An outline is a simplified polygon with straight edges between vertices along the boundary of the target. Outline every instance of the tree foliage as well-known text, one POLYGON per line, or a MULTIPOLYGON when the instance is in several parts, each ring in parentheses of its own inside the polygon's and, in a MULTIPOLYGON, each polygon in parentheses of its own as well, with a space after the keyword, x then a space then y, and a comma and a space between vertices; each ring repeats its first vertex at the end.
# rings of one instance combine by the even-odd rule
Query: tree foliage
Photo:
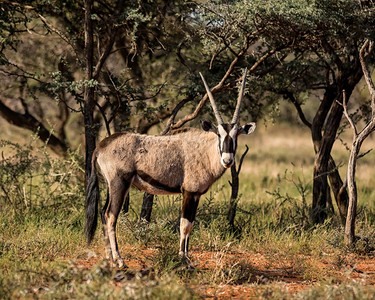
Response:
POLYGON ((82 143, 82 127, 86 130, 85 143, 91 145, 85 155, 89 159, 98 135, 120 130, 133 130, 145 133, 154 125, 167 130, 182 126, 202 113, 210 113, 205 104, 207 100, 198 72, 203 72, 222 111, 233 111, 242 67, 249 67, 249 80, 242 117, 256 119, 266 116, 283 100, 290 101, 302 121, 311 131, 315 155, 313 205, 313 215, 316 222, 322 222, 332 208, 331 191, 336 200, 343 223, 347 208, 347 193, 331 153, 342 118, 342 90, 346 89, 348 101, 362 76, 358 50, 365 39, 374 40, 375 25, 374 8, 363 2, 344 0, 299 0, 275 1, 265 0, 199 1, 195 2, 175 1, 78 1, 28 0, 24 1, 3 1, 0 5, 0 79, 3 83, 0 92, 0 115, 10 122, 38 133, 40 138, 48 143, 55 152, 62 154, 82 143), (315 111, 306 114, 304 107, 305 102, 315 102, 315 111))

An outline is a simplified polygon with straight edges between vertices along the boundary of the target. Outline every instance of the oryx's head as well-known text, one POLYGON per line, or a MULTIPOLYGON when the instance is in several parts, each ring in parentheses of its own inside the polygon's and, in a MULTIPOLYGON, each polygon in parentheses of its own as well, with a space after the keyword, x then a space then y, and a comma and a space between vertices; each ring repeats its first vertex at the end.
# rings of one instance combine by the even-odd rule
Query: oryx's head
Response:
POLYGON ((218 124, 217 127, 209 121, 201 121, 202 128, 206 131, 211 131, 215 133, 218 137, 218 144, 219 152, 221 159, 221 163, 225 168, 229 168, 233 165, 237 146, 237 137, 241 134, 249 134, 254 131, 256 126, 255 123, 249 123, 243 126, 238 126, 239 115, 244 93, 247 73, 247 69, 245 69, 244 77, 242 82, 241 89, 239 94, 235 111, 232 120, 229 124, 224 122, 217 107, 212 94, 202 74, 200 73, 202 79, 205 87, 218 124))

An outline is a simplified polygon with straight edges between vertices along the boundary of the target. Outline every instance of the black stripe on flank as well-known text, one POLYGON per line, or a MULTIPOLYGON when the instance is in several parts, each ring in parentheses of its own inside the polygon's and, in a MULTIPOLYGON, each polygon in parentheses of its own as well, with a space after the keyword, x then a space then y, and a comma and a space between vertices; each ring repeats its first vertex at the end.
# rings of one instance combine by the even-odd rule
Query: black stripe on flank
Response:
POLYGON ((163 184, 156 180, 146 173, 142 171, 137 171, 137 175, 144 181, 148 183, 154 187, 158 189, 166 191, 172 193, 181 193, 181 186, 174 187, 170 187, 163 184))

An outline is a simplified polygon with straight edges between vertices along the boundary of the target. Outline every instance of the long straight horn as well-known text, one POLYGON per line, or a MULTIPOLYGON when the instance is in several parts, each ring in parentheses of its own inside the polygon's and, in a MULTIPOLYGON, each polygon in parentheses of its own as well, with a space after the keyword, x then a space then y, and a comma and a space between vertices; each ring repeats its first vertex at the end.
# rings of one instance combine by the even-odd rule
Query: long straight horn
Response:
POLYGON ((199 72, 200 75, 204 84, 206 91, 208 96, 214 113, 217 120, 218 124, 222 124, 224 123, 219 111, 217 107, 214 99, 209 87, 208 86, 202 74, 199 72))
POLYGON ((247 68, 246 68, 244 73, 244 77, 242 83, 241 89, 239 93, 237 102, 234 114, 232 120, 231 124, 236 124, 238 123, 241 106, 245 89, 247 73, 247 68))

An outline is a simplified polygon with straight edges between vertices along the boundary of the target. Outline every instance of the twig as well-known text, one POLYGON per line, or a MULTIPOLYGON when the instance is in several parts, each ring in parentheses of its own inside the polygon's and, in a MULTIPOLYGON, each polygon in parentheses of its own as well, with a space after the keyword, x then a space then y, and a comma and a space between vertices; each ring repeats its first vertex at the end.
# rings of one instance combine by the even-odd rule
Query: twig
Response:
POLYGON ((311 129, 312 128, 312 124, 307 120, 305 115, 300 105, 294 96, 292 92, 287 91, 287 92, 284 93, 285 96, 289 98, 289 99, 295 107, 299 116, 301 120, 307 127, 311 129))
POLYGON ((242 155, 240 159, 238 168, 237 173, 238 174, 240 173, 243 161, 249 150, 249 148, 247 144, 244 146, 246 146, 246 150, 245 151, 242 155))
POLYGON ((97 79, 104 64, 107 58, 110 54, 113 47, 114 42, 117 34, 118 28, 119 27, 114 27, 111 32, 109 41, 108 42, 104 51, 100 57, 95 67, 95 69, 93 73, 93 79, 97 79))
MULTIPOLYGON (((230 65, 227 71, 221 80, 215 87, 211 89, 212 94, 216 93, 224 88, 224 84, 228 77, 230 76, 234 69, 234 67, 238 61, 240 57, 242 57, 246 52, 249 47, 249 43, 246 43, 246 45, 241 51, 233 60, 230 65)), ((208 98, 208 94, 205 94, 205 95, 201 100, 192 114, 186 116, 180 120, 176 124, 171 127, 174 129, 179 128, 189 121, 195 119, 202 109, 208 98)), ((247 36, 247 40, 248 42, 248 38, 247 36)))
POLYGON ((62 39, 68 44, 71 45, 69 39, 59 30, 50 24, 45 17, 44 17, 40 14, 38 14, 39 17, 46 26, 50 30, 53 32, 54 32, 62 39))
POLYGON ((163 135, 167 134, 171 127, 174 121, 177 114, 182 107, 188 102, 192 100, 191 98, 185 98, 177 104, 173 110, 171 115, 164 130, 161 133, 161 135, 163 135))
POLYGON ((105 112, 100 104, 96 101, 95 100, 95 105, 98 107, 101 114, 105 123, 105 125, 107 132, 108 136, 112 135, 111 134, 110 128, 109 125, 110 122, 108 120, 105 114, 105 112))
POLYGON ((343 95, 343 101, 342 105, 337 99, 336 102, 343 107, 343 112, 348 121, 354 132, 354 139, 358 136, 357 129, 352 118, 349 116, 347 108, 347 102, 346 91, 344 90, 342 91, 343 95))
POLYGON ((367 39, 363 46, 361 47, 360 54, 360 61, 365 79, 366 82, 371 96, 371 101, 372 117, 374 117, 375 111, 375 87, 371 77, 371 75, 367 66, 366 61, 369 56, 372 52, 374 47, 374 42, 367 39), (365 53, 366 49, 368 51, 365 53))

